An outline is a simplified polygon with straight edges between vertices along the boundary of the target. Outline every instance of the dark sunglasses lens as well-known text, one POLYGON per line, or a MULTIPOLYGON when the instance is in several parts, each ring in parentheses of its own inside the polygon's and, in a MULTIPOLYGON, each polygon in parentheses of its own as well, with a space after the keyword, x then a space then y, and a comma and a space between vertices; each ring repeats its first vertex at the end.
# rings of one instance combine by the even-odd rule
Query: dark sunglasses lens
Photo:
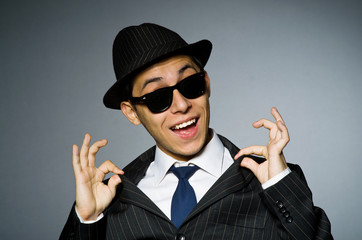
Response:
POLYGON ((189 99, 193 99, 201 96, 205 91, 205 83, 204 74, 202 73, 197 73, 199 74, 195 74, 183 80, 179 88, 180 91, 183 96, 189 99))
MULTIPOLYGON (((204 73, 203 72, 197 73, 186 78, 179 83, 178 89, 183 96, 189 99, 193 99, 198 97, 204 94, 206 86, 204 73)), ((173 93, 173 88, 164 88, 155 91, 147 95, 145 103, 151 112, 155 113, 159 113, 164 111, 170 107, 172 103, 173 93)))
POLYGON ((161 112, 165 110, 171 105, 172 101, 172 92, 169 90, 171 89, 160 89, 147 96, 147 100, 146 104, 147 106, 153 113, 157 113, 161 112))

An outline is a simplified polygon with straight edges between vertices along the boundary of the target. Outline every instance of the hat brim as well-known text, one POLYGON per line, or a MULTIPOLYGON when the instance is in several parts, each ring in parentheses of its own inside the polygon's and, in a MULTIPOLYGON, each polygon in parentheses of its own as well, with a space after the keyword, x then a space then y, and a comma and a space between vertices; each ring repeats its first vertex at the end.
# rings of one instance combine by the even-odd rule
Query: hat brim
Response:
POLYGON ((210 56, 212 48, 212 43, 208 40, 202 40, 195 43, 187 45, 183 47, 174 50, 168 53, 158 57, 151 60, 147 63, 135 69, 129 73, 121 79, 118 79, 116 83, 112 85, 110 89, 106 93, 103 98, 104 105, 108 108, 115 109, 119 110, 121 102, 127 100, 123 93, 123 89, 128 82, 138 73, 150 66, 162 60, 176 55, 183 54, 193 56, 199 60, 203 67, 205 66, 210 56))

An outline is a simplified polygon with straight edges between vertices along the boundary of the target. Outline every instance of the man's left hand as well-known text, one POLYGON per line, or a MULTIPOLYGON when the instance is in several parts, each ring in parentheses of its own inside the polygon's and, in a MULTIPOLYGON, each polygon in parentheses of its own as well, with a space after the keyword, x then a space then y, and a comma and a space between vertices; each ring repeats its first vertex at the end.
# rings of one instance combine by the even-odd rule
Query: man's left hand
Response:
POLYGON ((245 157, 242 161, 240 165, 249 169, 253 172, 258 179, 261 184, 263 184, 270 179, 283 171, 287 168, 287 164, 282 151, 289 141, 290 140, 288 131, 280 114, 274 106, 271 110, 271 113, 275 119, 275 122, 265 119, 261 119, 253 123, 253 128, 258 128, 263 127, 269 130, 269 143, 265 146, 261 146, 257 145, 251 146, 241 149, 235 157, 236 159, 243 155, 248 155, 252 154, 262 156, 267 159, 263 163, 259 164, 249 157, 245 157))

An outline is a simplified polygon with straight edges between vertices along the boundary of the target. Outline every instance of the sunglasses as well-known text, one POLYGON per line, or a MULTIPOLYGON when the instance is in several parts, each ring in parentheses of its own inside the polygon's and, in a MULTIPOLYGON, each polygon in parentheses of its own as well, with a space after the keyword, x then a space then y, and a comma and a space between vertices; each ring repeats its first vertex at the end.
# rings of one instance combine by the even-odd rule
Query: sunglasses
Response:
POLYGON ((205 93, 206 86, 205 77, 205 72, 201 71, 183 79, 183 80, 177 83, 176 85, 168 87, 158 89, 150 93, 144 95, 140 97, 131 97, 130 102, 134 104, 139 103, 143 103, 148 107, 151 112, 156 113, 160 113, 167 110, 171 106, 173 99, 173 91, 176 89, 185 97, 189 99, 194 99, 199 97, 205 93))

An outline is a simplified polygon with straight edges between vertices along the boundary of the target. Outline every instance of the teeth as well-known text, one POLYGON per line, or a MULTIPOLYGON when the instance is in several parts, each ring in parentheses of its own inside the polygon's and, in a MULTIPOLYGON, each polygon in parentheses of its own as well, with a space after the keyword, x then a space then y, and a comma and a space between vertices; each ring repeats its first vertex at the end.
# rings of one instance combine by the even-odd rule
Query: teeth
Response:
POLYGON ((176 130, 184 128, 188 126, 196 123, 196 119, 193 119, 187 122, 182 123, 178 125, 177 125, 174 127, 172 129, 176 130))

